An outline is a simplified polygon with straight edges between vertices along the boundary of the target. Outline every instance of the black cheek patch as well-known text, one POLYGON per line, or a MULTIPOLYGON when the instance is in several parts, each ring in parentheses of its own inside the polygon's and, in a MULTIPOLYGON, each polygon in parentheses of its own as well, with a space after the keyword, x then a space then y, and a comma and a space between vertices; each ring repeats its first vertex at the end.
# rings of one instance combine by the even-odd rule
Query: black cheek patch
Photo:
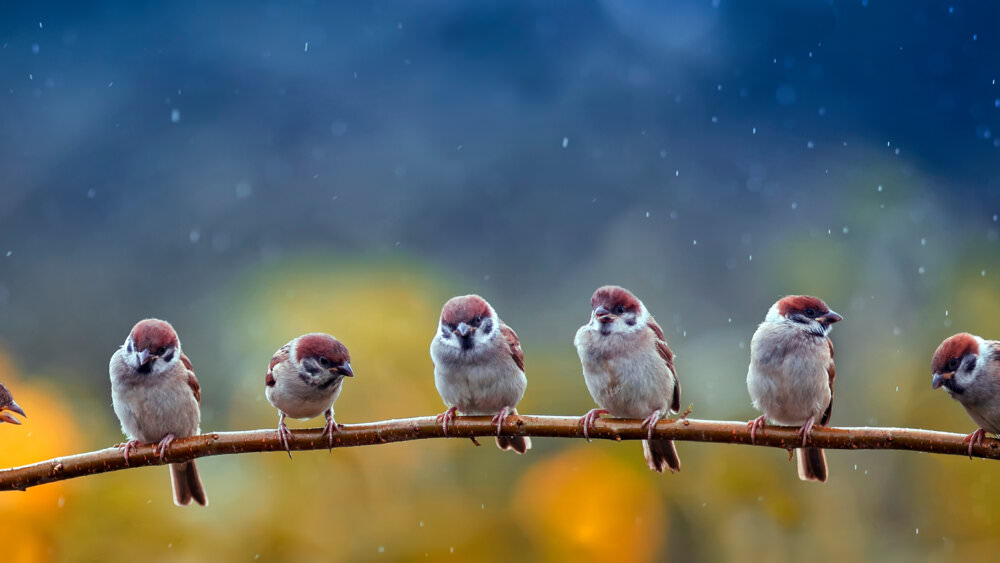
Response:
POLYGON ((625 321, 628 326, 634 326, 638 323, 635 317, 630 317, 625 321))
POLYGON ((484 335, 488 335, 492 331, 493 323, 492 319, 487 319, 481 324, 481 329, 484 335))
POLYGON ((171 352, 162 358, 164 362, 168 363, 173 359, 174 355, 174 351, 171 351, 171 352))
POLYGON ((442 338, 447 339, 451 338, 451 333, 447 328, 443 327, 442 328, 441 330, 442 338))

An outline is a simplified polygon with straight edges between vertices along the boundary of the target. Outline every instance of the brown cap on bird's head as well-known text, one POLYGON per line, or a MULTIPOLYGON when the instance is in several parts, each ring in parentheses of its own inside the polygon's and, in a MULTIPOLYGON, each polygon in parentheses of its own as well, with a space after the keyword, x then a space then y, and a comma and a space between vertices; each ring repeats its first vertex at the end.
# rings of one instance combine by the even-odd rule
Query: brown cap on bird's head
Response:
POLYGON ((179 347, 179 340, 176 332, 169 322, 158 319, 151 319, 140 320, 132 329, 130 333, 131 338, 137 352, 147 350, 152 354, 157 354, 160 349, 171 347, 179 347))
POLYGON ((782 317, 789 318, 797 315, 815 320, 825 325, 829 325, 843 320, 842 316, 831 310, 823 300, 816 297, 804 295, 790 295, 781 299, 776 303, 778 312, 782 317))
POLYGON ((591 305, 597 319, 601 322, 609 322, 618 316, 627 312, 639 313, 641 306, 639 299, 627 289, 613 285, 606 285, 597 289, 592 296, 591 305))
POLYGON ((933 377, 932 387, 936 389, 951 380, 961 365, 962 359, 969 354, 978 354, 979 350, 978 340, 974 335, 967 333, 958 333, 944 340, 936 350, 933 356, 931 365, 933 377))
POLYGON ((353 377, 354 373, 350 365, 350 355, 346 346, 334 337, 324 333, 309 333, 298 338, 294 350, 296 359, 300 362, 310 358, 314 360, 321 366, 332 371, 336 371, 344 375, 353 377))
POLYGON ((472 325, 476 325, 483 320, 491 316, 491 311, 490 306, 485 299, 477 295, 471 294, 469 295, 459 296, 449 299, 442 308, 441 317, 441 322, 449 325, 456 326, 463 322, 472 325))

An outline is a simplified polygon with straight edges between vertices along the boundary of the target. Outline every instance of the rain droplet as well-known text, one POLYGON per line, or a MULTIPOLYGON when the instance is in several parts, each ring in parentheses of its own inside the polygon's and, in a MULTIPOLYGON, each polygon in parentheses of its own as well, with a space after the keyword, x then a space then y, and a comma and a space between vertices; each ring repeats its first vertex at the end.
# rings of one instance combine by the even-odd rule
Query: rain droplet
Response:
POLYGON ((564 149, 568 147, 569 141, 568 137, 563 137, 562 142, 562 148, 564 149))
POLYGON ((177 123, 179 122, 181 117, 180 110, 178 109, 171 109, 170 119, 172 123, 177 123))
POLYGON ((304 44, 304 52, 308 52, 309 50, 309 43, 307 40, 304 44))
POLYGON ((922 275, 925 274, 926 269, 922 266, 921 265, 918 269, 918 273, 922 275))

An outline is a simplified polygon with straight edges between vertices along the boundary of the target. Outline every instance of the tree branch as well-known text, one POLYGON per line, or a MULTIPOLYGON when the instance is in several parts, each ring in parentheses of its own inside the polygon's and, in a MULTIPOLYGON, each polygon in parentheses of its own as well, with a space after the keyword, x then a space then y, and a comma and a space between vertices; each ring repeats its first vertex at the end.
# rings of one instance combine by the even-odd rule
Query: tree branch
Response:
MULTIPOLYGON (((113 447, 97 451, 58 458, 0 471, 0 491, 25 489, 42 484, 123 469, 186 461, 207 456, 256 452, 283 451, 276 430, 255 430, 251 431, 210 433, 176 440, 170 445, 164 462, 153 453, 153 445, 140 446, 125 463, 121 450, 113 447)), ((864 427, 850 428, 817 427, 812 432, 810 445, 830 449, 885 449, 918 451, 937 454, 969 455, 965 435, 916 429, 864 427)), ((497 432, 489 417, 458 417, 446 436, 433 416, 343 426, 335 435, 334 448, 369 445, 443 437, 464 438, 493 436, 497 432)), ((750 435, 745 422, 707 421, 689 419, 661 420, 653 436, 666 439, 751 445, 750 435)), ((580 417, 511 415, 503 427, 504 434, 556 438, 583 438, 580 417)), ((590 433, 591 438, 611 440, 634 440, 647 438, 647 431, 638 420, 605 418, 597 421, 590 433)), ((755 445, 787 449, 799 447, 802 441, 793 427, 766 426, 756 434, 755 445)), ((292 450, 320 450, 328 448, 328 440, 319 428, 294 430, 289 445, 292 450)), ((972 450, 977 457, 1000 460, 1000 440, 986 439, 972 450)))

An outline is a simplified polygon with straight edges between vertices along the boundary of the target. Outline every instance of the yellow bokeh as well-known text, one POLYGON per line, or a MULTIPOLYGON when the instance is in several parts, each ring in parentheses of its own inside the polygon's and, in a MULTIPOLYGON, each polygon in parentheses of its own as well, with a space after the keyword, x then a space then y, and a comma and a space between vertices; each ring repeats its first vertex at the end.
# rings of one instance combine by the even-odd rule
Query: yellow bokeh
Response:
MULTIPOLYGON (((74 452, 81 444, 77 421, 70 416, 72 410, 56 389, 20 378, 4 353, 0 350, 0 379, 11 391, 27 415, 23 425, 0 424, 0 465, 7 467, 18 466, 74 452)), ((24 492, 0 492, 0 546, 4 546, 4 559, 20 563, 49 560, 52 556, 49 539, 55 531, 46 523, 58 518, 57 513, 65 506, 68 484, 59 482, 31 488, 24 492)))
POLYGON ((539 545, 551 560, 591 560, 646 561, 663 558, 664 544, 669 532, 667 519, 657 490, 641 471, 647 471, 636 448, 634 463, 626 463, 601 452, 598 447, 578 447, 558 453, 536 463, 524 473, 512 496, 511 514, 526 535, 539 545))

